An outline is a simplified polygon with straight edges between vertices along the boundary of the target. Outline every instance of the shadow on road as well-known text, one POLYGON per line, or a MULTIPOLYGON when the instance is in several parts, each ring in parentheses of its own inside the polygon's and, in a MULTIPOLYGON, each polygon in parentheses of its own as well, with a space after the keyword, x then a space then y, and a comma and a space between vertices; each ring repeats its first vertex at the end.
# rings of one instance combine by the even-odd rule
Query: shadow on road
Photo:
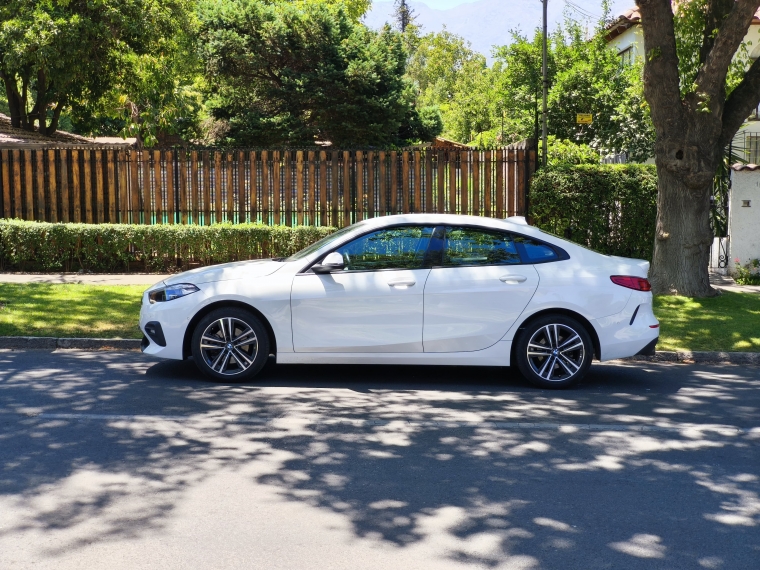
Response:
POLYGON ((191 363, 150 363, 133 354, 2 352, 0 356, 0 545, 21 535, 58 536, 59 542, 39 543, 39 551, 51 559, 98 541, 119 541, 165 530, 171 515, 194 488, 223 472, 244 473, 250 485, 272 488, 282 500, 338 515, 348 522, 355 538, 403 549, 426 544, 447 561, 495 567, 508 562, 519 568, 571 568, 582 556, 584 568, 755 568, 760 554, 759 433, 739 434, 720 426, 755 427, 760 416, 760 370, 740 367, 700 367, 644 363, 597 366, 578 389, 555 392, 532 388, 520 376, 505 369, 342 366, 273 366, 257 384, 219 384, 206 381, 191 363), (565 428, 500 429, 478 424, 489 421, 665 427, 674 431, 646 432, 565 428), (69 419, 45 414, 143 415, 110 419, 69 419), (376 425, 330 425, 334 419, 380 419, 376 425), (250 417, 275 418, 265 425, 235 420, 250 417))

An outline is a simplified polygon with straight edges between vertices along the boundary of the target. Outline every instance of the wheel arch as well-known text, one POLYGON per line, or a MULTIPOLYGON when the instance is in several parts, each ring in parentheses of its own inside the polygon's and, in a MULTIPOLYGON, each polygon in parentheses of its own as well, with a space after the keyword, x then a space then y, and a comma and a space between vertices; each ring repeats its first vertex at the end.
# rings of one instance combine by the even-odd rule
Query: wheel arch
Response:
POLYGON ((195 327, 201 319, 211 312, 217 309, 227 307, 234 307, 246 310, 252 313, 261 321, 265 328, 269 337, 270 343, 270 354, 277 355, 277 340, 273 328, 268 320, 258 309, 246 303, 232 300, 222 300, 210 304, 204 307, 195 314, 189 322, 184 334, 182 351, 183 359, 187 359, 191 354, 191 341, 195 327))
POLYGON ((575 319, 585 328, 592 340, 594 351, 594 357, 599 361, 601 353, 600 341, 597 332, 589 320, 582 315, 572 310, 560 308, 547 308, 532 314, 523 321, 519 326, 512 341, 511 346, 510 362, 514 362, 515 352, 515 348, 517 340, 527 326, 533 321, 544 316, 552 314, 557 314, 569 317, 575 319))

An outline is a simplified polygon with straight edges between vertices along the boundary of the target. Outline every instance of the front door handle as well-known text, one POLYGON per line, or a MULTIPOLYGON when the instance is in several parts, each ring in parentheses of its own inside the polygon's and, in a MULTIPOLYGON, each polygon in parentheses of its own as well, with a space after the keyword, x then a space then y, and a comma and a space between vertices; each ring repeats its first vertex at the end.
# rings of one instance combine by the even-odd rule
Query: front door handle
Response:
POLYGON ((522 283, 526 281, 527 277, 520 275, 505 275, 498 278, 503 282, 507 284, 513 284, 522 283))
POLYGON ((417 281, 411 280, 398 280, 396 281, 392 281, 388 282, 388 285, 392 287, 410 287, 415 285, 417 281))

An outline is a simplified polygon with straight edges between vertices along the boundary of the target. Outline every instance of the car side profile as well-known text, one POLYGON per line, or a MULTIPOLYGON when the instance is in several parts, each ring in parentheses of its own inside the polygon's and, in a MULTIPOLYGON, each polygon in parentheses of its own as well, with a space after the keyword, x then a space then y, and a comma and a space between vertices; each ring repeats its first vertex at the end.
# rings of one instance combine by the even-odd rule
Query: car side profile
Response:
POLYGON ((522 218, 497 219, 440 214, 413 214, 374 218, 343 228, 288 258, 236 262, 196 269, 178 274, 149 288, 143 296, 140 320, 143 353, 179 361, 191 357, 204 373, 217 380, 244 381, 256 377, 272 354, 278 363, 515 366, 533 384, 547 388, 569 387, 585 376, 593 359, 602 361, 655 352, 660 326, 653 313, 647 261, 602 255, 527 225, 522 218))

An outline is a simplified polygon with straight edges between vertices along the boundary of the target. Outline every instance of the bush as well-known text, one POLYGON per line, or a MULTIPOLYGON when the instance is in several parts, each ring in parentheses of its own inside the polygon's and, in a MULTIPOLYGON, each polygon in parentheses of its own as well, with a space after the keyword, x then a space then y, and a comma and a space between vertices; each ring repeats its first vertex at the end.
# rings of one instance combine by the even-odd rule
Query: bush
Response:
POLYGON ((742 265, 739 258, 735 258, 736 268, 734 278, 735 282, 740 285, 760 285, 760 259, 755 259, 749 260, 746 265, 742 265))
POLYGON ((128 271, 136 264, 144 271, 169 271, 194 265, 207 265, 232 261, 272 257, 287 256, 333 232, 335 228, 302 226, 292 227, 251 224, 220 224, 209 226, 163 225, 146 226, 118 224, 74 224, 30 222, 18 220, 0 220, 0 269, 28 271, 128 271))
POLYGON ((588 145, 584 144, 576 144, 571 141, 558 139, 553 136, 549 136, 547 143, 547 163, 549 167, 559 167, 583 164, 592 164, 596 165, 600 163, 600 157, 599 153, 588 145))
POLYGON ((599 164, 587 165, 563 166, 545 169, 535 174, 530 186, 530 216, 537 227, 562 236, 601 253, 651 260, 653 250, 656 217, 657 179, 654 165, 617 165, 599 164))

